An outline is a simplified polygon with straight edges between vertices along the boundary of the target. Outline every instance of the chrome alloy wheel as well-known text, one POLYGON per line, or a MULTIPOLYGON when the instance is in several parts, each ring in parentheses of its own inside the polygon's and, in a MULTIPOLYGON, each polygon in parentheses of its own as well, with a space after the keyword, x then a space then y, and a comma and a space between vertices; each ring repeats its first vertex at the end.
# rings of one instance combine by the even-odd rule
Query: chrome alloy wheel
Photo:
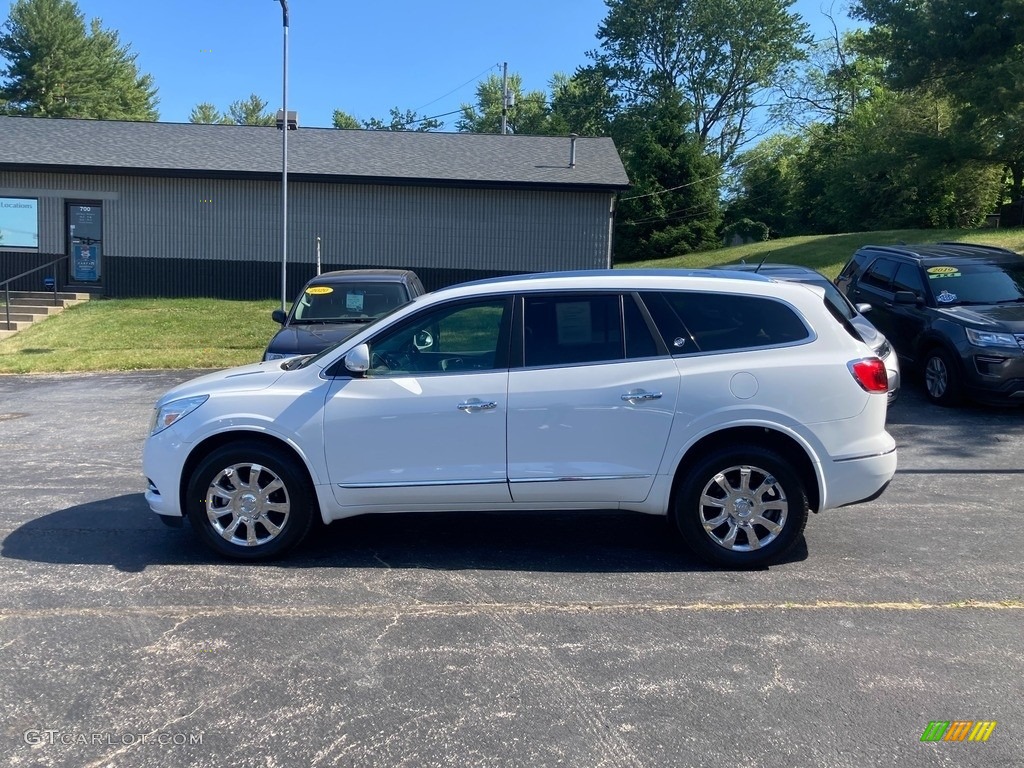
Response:
POLYGON ((949 384, 949 373, 945 361, 938 355, 932 355, 927 362, 925 370, 925 383, 927 391, 932 398, 939 399, 945 395, 949 384))
POLYGON ((212 480, 207 491, 204 505, 206 514, 214 531, 226 541, 241 546, 252 547, 265 544, 276 538, 286 526, 290 512, 290 500, 286 486, 278 475, 263 465, 252 463, 239 463, 222 469, 212 480))
POLYGON ((739 465, 718 472, 705 486, 700 495, 700 519, 706 534, 718 545, 728 550, 742 552, 757 550, 774 541, 784 528, 788 513, 788 502, 781 484, 769 473, 755 466, 739 465))

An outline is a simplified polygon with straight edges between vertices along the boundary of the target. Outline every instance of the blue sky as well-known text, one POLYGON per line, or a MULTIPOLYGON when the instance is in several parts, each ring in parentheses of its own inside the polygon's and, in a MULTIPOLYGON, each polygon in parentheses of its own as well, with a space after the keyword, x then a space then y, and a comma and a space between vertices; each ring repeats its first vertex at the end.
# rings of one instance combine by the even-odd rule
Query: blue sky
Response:
MULTIPOLYGON (((491 72, 500 73, 501 61, 522 76, 525 90, 545 89, 554 72, 570 73, 587 62, 586 51, 596 48, 596 31, 607 10, 603 0, 516 0, 505 4, 475 0, 290 0, 289 109, 299 111, 300 126, 329 127, 336 107, 362 119, 387 116, 392 106, 431 116, 458 110, 461 103, 473 101, 475 83, 491 72)), ((184 123, 195 104, 208 100, 220 109, 255 92, 277 109, 281 102, 282 58, 281 8, 278 0, 76 0, 86 18, 100 17, 105 27, 116 29, 137 55, 141 70, 152 74, 158 87, 160 120, 184 123)), ((829 29, 820 9, 834 5, 830 0, 797 0, 794 7, 818 34, 829 29)), ((846 26, 845 0, 836 0, 837 16, 846 26)), ((457 115, 445 116, 445 130, 454 130, 457 115)))

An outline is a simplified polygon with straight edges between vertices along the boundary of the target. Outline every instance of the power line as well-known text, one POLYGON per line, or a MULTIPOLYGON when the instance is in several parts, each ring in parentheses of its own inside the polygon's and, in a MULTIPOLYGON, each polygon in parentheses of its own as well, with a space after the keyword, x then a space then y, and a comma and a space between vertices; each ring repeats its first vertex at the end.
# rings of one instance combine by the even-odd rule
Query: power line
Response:
POLYGON ((414 112, 417 112, 425 107, 437 102, 458 91, 470 83, 478 79, 483 75, 491 71, 499 68, 498 63, 490 66, 460 85, 439 97, 415 109, 414 112))

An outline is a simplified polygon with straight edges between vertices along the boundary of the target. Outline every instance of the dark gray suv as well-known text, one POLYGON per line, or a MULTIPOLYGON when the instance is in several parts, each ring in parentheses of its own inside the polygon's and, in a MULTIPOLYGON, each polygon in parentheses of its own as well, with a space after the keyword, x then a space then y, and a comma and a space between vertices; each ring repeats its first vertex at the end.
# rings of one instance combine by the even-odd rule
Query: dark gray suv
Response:
POLYGON ((857 251, 836 280, 837 287, 853 302, 872 305, 871 319, 893 346, 904 363, 922 370, 928 399, 940 405, 956 405, 966 396, 979 401, 1024 404, 1024 257, 1009 250, 990 246, 956 243, 917 245, 864 246, 857 251))

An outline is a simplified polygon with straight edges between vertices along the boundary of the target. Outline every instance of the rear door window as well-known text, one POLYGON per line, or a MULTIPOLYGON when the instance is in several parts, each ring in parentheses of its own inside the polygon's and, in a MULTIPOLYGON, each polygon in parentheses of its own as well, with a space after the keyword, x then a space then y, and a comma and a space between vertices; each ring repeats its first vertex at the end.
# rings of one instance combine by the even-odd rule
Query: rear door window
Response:
POLYGON ((547 366, 621 360, 625 358, 621 312, 621 298, 619 294, 541 294, 525 296, 523 309, 524 345, 524 361, 526 366, 547 366))
POLYGON ((666 344, 673 353, 728 351, 797 343, 809 339, 811 332, 796 312, 789 306, 775 299, 743 295, 687 292, 661 292, 656 294, 644 294, 643 299, 659 327, 666 344))
POLYGON ((877 259, 869 268, 861 280, 861 285, 884 291, 891 291, 890 286, 897 269, 898 264, 894 261, 887 259, 877 259))

